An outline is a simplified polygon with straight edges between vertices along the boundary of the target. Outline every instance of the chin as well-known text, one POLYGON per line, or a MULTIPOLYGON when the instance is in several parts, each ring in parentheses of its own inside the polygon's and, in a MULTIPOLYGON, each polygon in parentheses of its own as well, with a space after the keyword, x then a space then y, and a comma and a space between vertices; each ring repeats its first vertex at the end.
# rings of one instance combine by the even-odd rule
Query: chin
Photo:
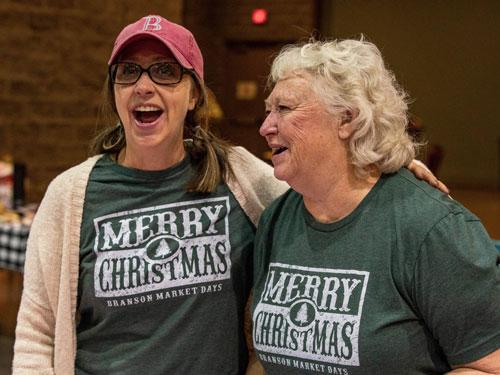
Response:
POLYGON ((291 178, 290 174, 283 170, 278 167, 279 168, 274 168, 274 175, 278 180, 287 182, 288 183, 290 176, 291 178))

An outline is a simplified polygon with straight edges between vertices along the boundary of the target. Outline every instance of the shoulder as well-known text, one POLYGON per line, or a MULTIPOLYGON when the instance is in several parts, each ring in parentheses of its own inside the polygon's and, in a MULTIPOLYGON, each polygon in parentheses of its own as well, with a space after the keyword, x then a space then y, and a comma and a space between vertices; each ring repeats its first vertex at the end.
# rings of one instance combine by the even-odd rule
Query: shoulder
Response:
POLYGON ((450 215, 460 217, 467 221, 480 221, 477 217, 461 204, 450 196, 424 182, 417 179, 407 169, 403 168, 395 173, 385 177, 387 181, 384 185, 384 189, 386 196, 392 197, 392 201, 397 210, 405 211, 405 217, 409 219, 425 219, 431 222, 437 222, 450 215))
POLYGON ((48 239, 53 240, 62 235, 62 231, 58 231, 62 226, 70 213, 78 215, 82 209, 85 196, 86 184, 91 170, 100 156, 95 156, 61 173, 51 181, 39 206, 30 229, 29 244, 48 239), (48 226, 51 226, 49 231, 48 226))
POLYGON ((78 181, 83 179, 87 179, 92 169, 97 161, 103 155, 97 155, 89 158, 81 163, 70 168, 61 173, 54 178, 49 185, 48 190, 62 190, 67 191, 67 187, 78 181))
POLYGON ((83 162, 66 170, 54 178, 50 183, 47 189, 41 205, 49 205, 53 207, 60 206, 66 204, 68 199, 76 193, 83 199, 83 197, 89 176, 92 169, 97 161, 102 155, 98 155, 89 158, 83 162))
POLYGON ((489 237, 477 216, 471 212, 456 200, 423 182, 418 180, 406 169, 402 169, 395 174, 384 176, 386 180, 383 186, 379 208, 383 215, 387 215, 383 221, 396 229, 401 243, 405 246, 411 244, 418 256, 423 245, 430 246, 431 251, 437 252, 435 245, 437 243, 444 246, 444 254, 448 253, 453 248, 452 243, 460 242, 465 245, 472 240, 479 243, 485 243, 489 242, 489 237))

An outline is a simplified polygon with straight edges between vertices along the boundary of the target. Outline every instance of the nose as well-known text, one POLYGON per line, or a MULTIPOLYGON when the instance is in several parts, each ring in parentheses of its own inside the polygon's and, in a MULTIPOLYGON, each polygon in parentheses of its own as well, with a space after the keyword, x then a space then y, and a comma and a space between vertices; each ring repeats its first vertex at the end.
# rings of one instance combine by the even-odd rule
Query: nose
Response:
POLYGON ((146 72, 142 72, 141 76, 140 76, 138 81, 135 84, 135 86, 134 90, 137 95, 142 96, 148 95, 153 93, 154 89, 154 83, 146 72))
POLYGON ((264 137, 277 133, 277 128, 276 113, 272 111, 270 111, 262 124, 259 129, 259 134, 264 137))

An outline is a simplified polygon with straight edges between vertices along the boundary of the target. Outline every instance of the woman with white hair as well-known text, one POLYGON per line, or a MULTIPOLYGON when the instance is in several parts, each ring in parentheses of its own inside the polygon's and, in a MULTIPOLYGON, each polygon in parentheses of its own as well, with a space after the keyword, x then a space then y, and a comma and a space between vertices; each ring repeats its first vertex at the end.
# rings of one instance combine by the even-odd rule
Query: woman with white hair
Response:
POLYGON ((316 373, 345 374, 426 374, 447 372, 500 373, 500 271, 497 251, 477 217, 447 195, 419 181, 405 167, 415 155, 415 145, 406 132, 407 116, 406 94, 398 86, 393 75, 385 66, 380 52, 375 45, 362 39, 326 42, 314 42, 286 47, 275 60, 271 69, 270 82, 274 87, 266 102, 267 117, 259 130, 272 150, 275 177, 288 183, 292 188, 264 211, 258 226, 254 256, 253 340, 256 351, 268 374, 316 373))

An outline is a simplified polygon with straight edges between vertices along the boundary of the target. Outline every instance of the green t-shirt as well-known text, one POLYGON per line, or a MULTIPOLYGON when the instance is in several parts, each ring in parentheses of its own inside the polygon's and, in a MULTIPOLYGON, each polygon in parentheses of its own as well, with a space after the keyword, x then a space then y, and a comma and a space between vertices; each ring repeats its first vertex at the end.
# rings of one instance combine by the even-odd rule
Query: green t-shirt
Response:
POLYGON ((80 269, 78 291, 78 308, 76 374, 238 374, 244 372, 248 359, 243 329, 244 307, 250 291, 252 278, 252 254, 255 229, 225 184, 220 184, 214 194, 187 193, 184 187, 194 172, 189 157, 168 170, 149 172, 124 167, 117 164, 108 157, 103 157, 97 163, 91 173, 86 193, 80 243, 80 269))
POLYGON ((318 223, 306 209, 301 195, 291 190, 272 204, 264 213, 258 226, 254 257, 253 339, 257 354, 269 374, 294 374, 317 373, 350 375, 359 374, 425 374, 442 373, 450 369, 450 364, 463 364, 480 358, 500 347, 500 276, 498 253, 478 219, 458 203, 416 179, 405 169, 397 173, 383 176, 354 211, 344 219, 330 224, 318 223))

